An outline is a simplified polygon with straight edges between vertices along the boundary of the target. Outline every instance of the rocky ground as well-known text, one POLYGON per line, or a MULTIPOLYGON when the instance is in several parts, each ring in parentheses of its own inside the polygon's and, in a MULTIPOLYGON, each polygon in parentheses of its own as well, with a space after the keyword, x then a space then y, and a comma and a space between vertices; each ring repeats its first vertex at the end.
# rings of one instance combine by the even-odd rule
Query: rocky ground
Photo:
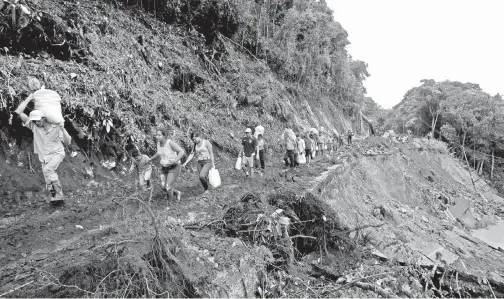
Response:
POLYGON ((504 296, 503 253, 471 236, 469 228, 485 226, 497 222, 503 214, 503 200, 487 189, 485 195, 474 191, 466 170, 448 154, 440 143, 416 140, 408 144, 391 144, 383 138, 368 138, 351 147, 345 146, 333 155, 317 159, 310 165, 287 171, 282 164, 280 152, 269 156, 265 173, 252 179, 233 169, 233 161, 224 156, 218 158, 217 166, 222 176, 222 185, 205 197, 195 173, 188 169, 181 174, 179 186, 183 194, 181 202, 167 203, 157 184, 152 192, 139 192, 131 183, 133 177, 121 173, 128 162, 119 163, 115 172, 96 165, 93 179, 87 177, 82 156, 69 157, 61 170, 69 199, 64 207, 52 208, 44 200, 44 192, 40 188, 41 173, 30 171, 30 163, 21 165, 12 159, 1 159, 0 182, 4 192, 0 220, 2 244, 0 248, 1 294, 7 297, 62 297, 103 296, 124 297, 157 296, 268 297, 405 297, 481 297, 504 296), (472 218, 457 214, 457 205, 470 203, 472 218))

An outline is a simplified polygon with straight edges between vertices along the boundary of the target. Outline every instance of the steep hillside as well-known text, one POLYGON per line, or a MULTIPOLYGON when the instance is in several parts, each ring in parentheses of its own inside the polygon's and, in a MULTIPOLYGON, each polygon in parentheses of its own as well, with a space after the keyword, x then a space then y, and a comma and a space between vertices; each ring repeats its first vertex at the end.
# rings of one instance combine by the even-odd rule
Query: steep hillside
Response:
MULTIPOLYGON (((329 129, 343 130, 351 126, 342 112, 344 106, 327 93, 319 92, 315 98, 308 88, 284 80, 262 59, 258 59, 245 48, 222 34, 216 32, 212 47, 207 46, 207 37, 195 30, 188 30, 184 24, 160 22, 140 9, 124 5, 117 7, 105 1, 82 1, 77 3, 65 1, 27 1, 27 5, 33 16, 28 24, 16 31, 7 26, 0 37, 6 45, 1 56, 2 95, 0 124, 2 128, 1 140, 3 147, 14 139, 23 149, 29 142, 29 133, 21 127, 19 118, 9 115, 20 101, 28 95, 26 84, 28 76, 37 76, 48 87, 62 94, 67 126, 81 150, 87 153, 122 158, 124 137, 131 135, 147 150, 152 149, 152 135, 156 128, 173 127, 181 140, 190 130, 199 129, 223 151, 236 151, 237 141, 229 136, 240 136, 245 126, 265 125, 270 140, 276 140, 286 122, 301 130, 322 125, 329 129), (106 128, 110 120, 112 127, 106 128)), ((9 23, 10 15, 4 14, 3 19, 9 23)))
POLYGON ((483 180, 478 181, 479 192, 472 190, 466 171, 449 155, 443 143, 420 140, 402 146, 381 138, 356 136, 356 145, 345 145, 301 168, 285 169, 278 140, 286 123, 299 132, 318 126, 343 131, 355 126, 360 112, 369 113, 376 122, 383 111, 364 96, 363 81, 368 75, 365 62, 353 61, 344 48, 349 44, 345 30, 334 20, 323 0, 262 1, 234 0, 168 1, 152 0, 94 1, 32 0, 0 5, 0 190, 0 297, 290 297, 425 296, 466 297, 504 295, 502 252, 472 237, 468 229, 496 223, 502 216, 503 199, 489 191, 483 180), (154 168, 154 187, 148 192, 139 191, 132 175, 125 173, 130 162, 124 146, 129 136, 147 154, 153 154, 155 129, 174 129, 176 139, 188 149, 188 133, 200 130, 216 147, 216 163, 223 185, 205 195, 191 163, 182 173, 177 186, 182 192, 181 202, 168 202, 157 182, 159 168, 154 168), (40 166, 32 151, 31 135, 12 112, 27 95, 27 77, 35 76, 62 95, 66 127, 75 139, 58 171, 68 200, 62 208, 49 206, 40 166), (269 147, 265 172, 251 180, 233 168, 244 127, 262 124, 269 147))

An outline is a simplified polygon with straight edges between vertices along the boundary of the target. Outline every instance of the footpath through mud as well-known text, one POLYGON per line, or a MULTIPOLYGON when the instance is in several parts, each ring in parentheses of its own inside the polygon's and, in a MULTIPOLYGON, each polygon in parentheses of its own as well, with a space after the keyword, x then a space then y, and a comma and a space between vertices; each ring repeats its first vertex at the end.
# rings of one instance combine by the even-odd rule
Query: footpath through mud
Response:
POLYGON ((475 227, 482 227, 495 223, 503 216, 503 200, 494 194, 483 197, 465 182, 464 169, 435 143, 416 141, 407 145, 392 146, 382 138, 371 138, 351 147, 345 147, 333 156, 316 159, 313 164, 292 170, 285 170, 278 156, 269 157, 265 174, 250 180, 232 168, 234 163, 221 156, 217 164, 222 178, 222 186, 205 196, 194 171, 183 172, 179 183, 183 193, 181 202, 166 203, 158 187, 151 193, 138 192, 128 181, 132 178, 104 171, 93 181, 80 177, 78 162, 70 160, 67 179, 74 181, 67 205, 55 209, 40 200, 40 190, 17 192, 23 184, 15 180, 14 166, 1 173, 0 181, 10 198, 2 203, 0 263, 0 295, 7 297, 137 297, 148 296, 207 297, 404 297, 504 297, 504 253, 471 235, 469 224, 464 218, 455 219, 448 211, 461 199, 469 201, 475 227))

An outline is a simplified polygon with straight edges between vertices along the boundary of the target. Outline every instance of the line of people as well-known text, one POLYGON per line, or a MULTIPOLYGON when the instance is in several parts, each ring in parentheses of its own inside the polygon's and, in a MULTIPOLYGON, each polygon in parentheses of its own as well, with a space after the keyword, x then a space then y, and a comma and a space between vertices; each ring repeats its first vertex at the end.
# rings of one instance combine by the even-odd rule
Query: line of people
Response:
MULTIPOLYGON (((323 156, 326 154, 331 154, 336 151, 343 145, 343 140, 338 132, 334 131, 330 134, 324 132, 322 126, 320 131, 313 129, 304 133, 295 134, 288 124, 281 136, 280 144, 286 150, 283 159, 286 167, 296 167, 302 164, 308 163, 317 156, 323 156)), ((242 139, 242 147, 239 154, 236 169, 242 169, 247 177, 254 177, 254 169, 260 167, 260 171, 264 173, 265 163, 265 154, 266 150, 264 136, 263 138, 262 131, 254 137, 253 132, 251 128, 246 128, 245 135, 242 139)), ((350 129, 347 134, 348 145, 352 145, 352 139, 353 133, 350 129)))
MULTIPOLYGON (((133 143, 128 151, 132 158, 132 162, 129 172, 131 172, 136 168, 140 185, 143 191, 151 187, 152 161, 159 158, 161 187, 167 194, 167 199, 180 201, 183 192, 176 189, 176 183, 181 171, 193 158, 197 158, 198 177, 204 189, 204 194, 208 194, 209 186, 209 174, 215 166, 214 152, 211 142, 202 138, 198 132, 191 133, 192 147, 188 157, 184 163, 181 162, 186 153, 182 147, 169 137, 174 135, 172 130, 168 131, 157 130, 156 134, 157 146, 157 152, 151 157, 143 154, 133 143)), ((28 117, 24 112, 28 104, 33 99, 29 97, 19 105, 15 111, 20 117, 26 127, 33 131, 34 141, 34 152, 39 155, 47 188, 52 194, 51 202, 63 202, 64 198, 61 185, 56 170, 65 157, 64 144, 70 145, 71 138, 64 128, 63 123, 55 124, 49 122, 43 112, 39 110, 32 110, 28 117)), ((336 150, 343 142, 337 132, 330 136, 313 131, 297 135, 287 126, 282 136, 283 143, 286 149, 284 160, 286 166, 294 167, 300 164, 309 163, 319 152, 322 157, 327 150, 331 152, 336 150)), ((262 131, 256 130, 256 135, 252 136, 252 128, 246 128, 245 135, 241 141, 242 146, 240 152, 241 166, 247 177, 253 177, 255 167, 260 168, 263 172, 265 168, 266 145, 263 137, 264 129, 258 126, 262 131)), ((34 90, 41 89, 37 85, 34 90)), ((351 138, 349 134, 349 143, 351 143, 351 138)))
POLYGON ((198 177, 204 189, 204 194, 209 193, 209 173, 212 168, 215 168, 215 162, 212 144, 207 140, 202 138, 198 132, 191 133, 191 140, 193 143, 192 150, 184 163, 180 162, 185 155, 185 150, 178 144, 168 137, 174 135, 172 130, 166 132, 159 129, 156 133, 157 145, 157 152, 150 158, 146 155, 140 154, 138 148, 131 149, 132 162, 130 172, 136 167, 141 188, 145 191, 151 186, 150 181, 152 170, 151 162, 160 157, 160 173, 161 187, 167 194, 167 198, 170 202, 174 196, 177 201, 181 201, 182 191, 175 189, 176 182, 181 172, 193 158, 197 158, 198 177))

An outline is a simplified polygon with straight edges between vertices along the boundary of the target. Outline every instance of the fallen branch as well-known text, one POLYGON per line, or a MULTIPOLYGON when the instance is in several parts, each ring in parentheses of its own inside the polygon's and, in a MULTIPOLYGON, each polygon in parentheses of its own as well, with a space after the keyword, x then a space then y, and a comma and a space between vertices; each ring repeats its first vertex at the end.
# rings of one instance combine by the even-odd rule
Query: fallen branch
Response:
POLYGON ((381 273, 372 275, 369 276, 356 279, 344 285, 333 290, 334 292, 339 291, 345 288, 353 285, 360 281, 367 279, 378 277, 380 276, 393 274, 393 272, 383 272, 385 273, 381 273))
POLYGON ((29 168, 31 172, 35 172, 35 171, 32 166, 31 159, 31 155, 29 152, 28 154, 29 168))
POLYGON ((374 225, 369 224, 367 225, 359 226, 355 228, 343 231, 341 232, 345 233, 349 233, 354 231, 363 230, 363 229, 373 227, 371 228, 376 228, 380 227, 384 225, 384 223, 380 223, 382 224, 374 225))
POLYGON ((293 235, 295 236, 291 236, 290 239, 297 238, 303 238, 314 239, 316 240, 317 238, 312 236, 298 235, 293 235))
POLYGON ((364 290, 369 290, 374 292, 380 295, 381 297, 386 298, 392 298, 396 297, 384 290, 384 289, 373 284, 359 282, 355 282, 355 286, 356 286, 364 290))
POLYGON ((13 289, 9 290, 9 291, 2 294, 0 294, 0 297, 2 297, 9 294, 22 288, 34 282, 34 280, 32 280, 22 285, 18 286, 13 289))
POLYGON ((201 221, 193 223, 190 223, 183 226, 186 229, 200 229, 211 225, 215 223, 221 222, 225 222, 223 220, 219 219, 214 219, 206 223, 198 225, 198 223, 201 223, 201 221))

